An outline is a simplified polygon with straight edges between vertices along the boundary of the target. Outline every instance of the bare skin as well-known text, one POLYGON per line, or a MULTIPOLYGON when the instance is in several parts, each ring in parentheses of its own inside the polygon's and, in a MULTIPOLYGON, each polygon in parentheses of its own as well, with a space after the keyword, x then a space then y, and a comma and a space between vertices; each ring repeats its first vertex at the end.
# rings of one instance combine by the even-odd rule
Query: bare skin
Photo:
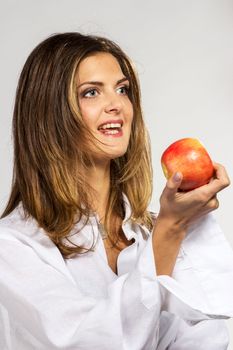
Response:
POLYGON ((160 211, 153 232, 153 243, 156 269, 157 271, 157 275, 163 275, 161 274, 171 275, 174 267, 175 263, 182 241, 185 236, 189 225, 198 218, 218 208, 219 204, 218 200, 216 196, 218 192, 230 185, 230 181, 225 169, 222 165, 215 163, 214 164, 216 175, 214 179, 208 184, 188 192, 184 193, 177 191, 182 180, 182 175, 176 180, 174 176, 168 180, 160 199, 160 211))
MULTIPOLYGON (((94 190, 93 201, 93 206, 94 210, 98 215, 99 219, 103 222, 103 218, 105 217, 107 201, 108 200, 110 185, 110 166, 109 161, 105 162, 97 162, 94 168, 90 169, 87 176, 88 178, 88 182, 94 190)), ((108 238, 103 241, 105 247, 108 263, 113 272, 117 274, 117 262, 118 256, 123 249, 133 243, 132 241, 128 241, 124 235, 121 228, 122 222, 122 218, 117 218, 117 228, 118 234, 120 238, 115 247, 108 238)), ((115 227, 112 228, 115 230, 115 227)))
MULTIPOLYGON (((131 126, 133 118, 133 107, 128 95, 129 81, 124 75, 118 62, 112 55, 104 53, 98 53, 84 59, 79 66, 77 77, 78 94, 79 104, 83 119, 95 138, 100 141, 98 148, 92 147, 92 153, 96 167, 90 167, 85 175, 89 184, 93 188, 94 192, 92 203, 93 208, 101 220, 105 217, 107 202, 109 197, 110 181, 110 160, 122 156, 126 151, 128 146, 131 130, 131 126), (99 128, 104 124, 121 124, 121 132, 118 136, 109 132, 104 132, 99 128)), ((120 251, 130 244, 121 232, 121 223, 120 218, 117 218, 117 226, 113 231, 117 230, 121 237, 118 243, 118 248, 112 246, 111 242, 107 238, 104 242, 109 265, 116 274, 117 270, 117 259, 120 251)))
POLYGON ((124 235, 122 234, 120 239, 117 244, 117 247, 112 247, 112 245, 109 241, 108 239, 104 240, 104 244, 108 261, 108 264, 109 266, 116 275, 117 273, 117 260, 119 255, 122 250, 133 243, 133 241, 128 241, 125 237, 124 239, 124 235))
MULTIPOLYGON (((101 163, 96 164, 96 167, 88 172, 88 181, 91 186, 94 190, 93 203, 93 207, 98 216, 102 222, 105 215, 107 202, 109 194, 110 182, 110 171, 109 173, 110 167, 108 163, 107 164, 101 163)), ((118 217, 117 224, 117 229, 119 233, 120 239, 117 246, 113 246, 108 238, 103 241, 107 257, 108 263, 113 272, 117 274, 117 262, 118 256, 122 249, 128 246, 132 243, 127 240, 123 234, 121 228, 122 221, 118 217)))

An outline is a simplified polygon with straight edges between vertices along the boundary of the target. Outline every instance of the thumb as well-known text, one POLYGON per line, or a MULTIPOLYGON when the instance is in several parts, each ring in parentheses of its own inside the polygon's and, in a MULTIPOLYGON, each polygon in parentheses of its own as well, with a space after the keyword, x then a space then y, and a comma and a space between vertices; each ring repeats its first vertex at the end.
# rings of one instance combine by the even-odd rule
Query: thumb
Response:
POLYGON ((176 193, 181 184, 183 177, 181 172, 176 172, 167 180, 166 187, 165 189, 168 195, 172 195, 172 194, 176 193))

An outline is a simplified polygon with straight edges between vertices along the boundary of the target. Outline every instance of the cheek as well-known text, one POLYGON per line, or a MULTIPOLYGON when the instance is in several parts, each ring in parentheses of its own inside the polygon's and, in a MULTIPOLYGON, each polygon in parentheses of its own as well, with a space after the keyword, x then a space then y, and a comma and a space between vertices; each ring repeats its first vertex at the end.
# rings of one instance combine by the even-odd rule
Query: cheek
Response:
POLYGON ((134 112, 132 104, 130 103, 129 109, 127 110, 129 110, 128 115, 128 120, 131 126, 134 118, 134 112))
POLYGON ((80 103, 80 109, 81 115, 87 126, 90 127, 94 126, 98 119, 98 110, 96 106, 87 104, 85 103, 80 103))
POLYGON ((133 119, 134 110, 133 105, 129 98, 127 98, 123 100, 122 105, 122 111, 124 115, 128 122, 132 121, 133 119))

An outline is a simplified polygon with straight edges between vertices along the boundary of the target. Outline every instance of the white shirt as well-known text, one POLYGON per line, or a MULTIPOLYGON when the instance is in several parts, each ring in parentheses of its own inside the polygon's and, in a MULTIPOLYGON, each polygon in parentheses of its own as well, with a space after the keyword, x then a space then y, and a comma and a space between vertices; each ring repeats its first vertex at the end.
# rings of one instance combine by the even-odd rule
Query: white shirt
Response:
POLYGON ((134 238, 135 242, 120 253, 117 263, 118 275, 114 273, 108 265, 104 245, 99 233, 96 218, 91 216, 88 224, 78 234, 74 234, 81 224, 77 224, 73 231, 72 240, 79 244, 84 242, 92 245, 94 239, 96 243, 95 250, 64 261, 60 252, 33 219, 25 220, 22 215, 22 209, 20 205, 8 216, 0 220, 0 350, 50 350, 55 349, 80 350, 227 350, 228 335, 223 318, 233 317, 233 253, 212 215, 208 215, 191 227, 187 236, 183 242, 174 270, 173 276, 156 276, 150 232, 143 226, 138 225, 129 220, 130 214, 129 203, 125 197, 126 214, 122 227, 127 240, 134 238))

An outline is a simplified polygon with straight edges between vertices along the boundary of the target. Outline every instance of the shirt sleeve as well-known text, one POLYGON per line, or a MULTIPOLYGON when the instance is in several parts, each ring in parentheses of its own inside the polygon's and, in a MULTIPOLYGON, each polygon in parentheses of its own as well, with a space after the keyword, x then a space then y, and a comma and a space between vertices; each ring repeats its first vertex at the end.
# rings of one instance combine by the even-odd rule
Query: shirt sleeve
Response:
POLYGON ((174 340, 168 348, 170 350, 185 350, 189 349, 196 350, 227 350, 229 343, 229 337, 227 328, 223 320, 205 320, 198 322, 194 324, 189 324, 183 320, 180 319, 178 322, 178 331, 174 340))
POLYGON ((188 234, 182 244, 176 263, 172 277, 166 276, 157 276, 162 287, 165 298, 164 309, 174 314, 178 315, 183 319, 189 321, 200 321, 206 319, 215 319, 228 318, 233 316, 233 300, 232 296, 233 284, 233 258, 232 249, 226 240, 221 229, 214 218, 213 214, 208 214, 190 227, 188 234))
POLYGON ((33 247, 18 240, 1 239, 0 250, 0 303, 8 312, 15 325, 20 326, 21 338, 27 339, 25 343, 35 349, 70 349, 88 350, 92 349, 101 350, 130 350, 155 349, 158 338, 158 329, 161 303, 159 285, 155 273, 154 262, 150 238, 141 253, 133 270, 129 273, 124 274, 111 283, 108 289, 108 294, 106 298, 95 299, 82 294, 75 283, 58 269, 43 259, 33 247))
POLYGON ((156 350, 185 350, 189 349, 196 350, 226 350, 228 346, 229 342, 229 337, 227 328, 225 322, 222 320, 208 320, 197 322, 189 322, 183 320, 177 316, 166 311, 162 311, 161 315, 160 326, 161 328, 159 340, 156 350))

